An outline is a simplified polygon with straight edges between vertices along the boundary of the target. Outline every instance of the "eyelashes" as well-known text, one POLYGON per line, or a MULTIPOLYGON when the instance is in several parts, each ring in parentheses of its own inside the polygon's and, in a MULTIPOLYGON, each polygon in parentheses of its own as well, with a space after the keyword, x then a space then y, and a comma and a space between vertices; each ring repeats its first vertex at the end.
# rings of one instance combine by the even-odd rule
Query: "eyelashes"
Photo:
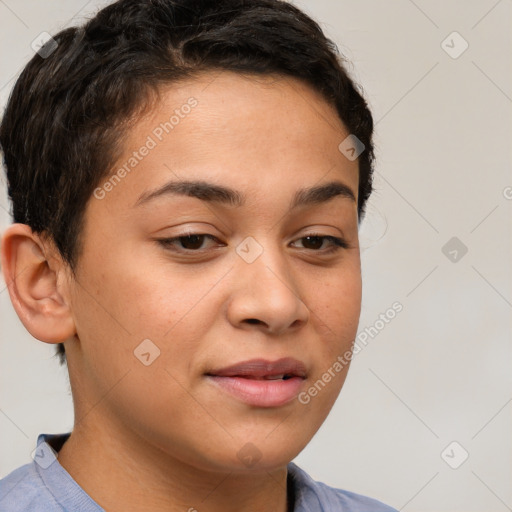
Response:
POLYGON ((180 252, 204 252, 204 249, 198 251, 197 245, 198 239, 202 241, 206 238, 215 241, 220 242, 217 238, 212 235, 199 233, 195 234, 191 233, 186 234, 171 238, 160 239, 157 241, 166 248, 180 252), (176 249, 176 244, 179 242, 191 245, 196 248, 191 249, 189 248, 180 249, 176 249))
MULTIPOLYGON (((162 239, 157 240, 163 247, 171 251, 183 254, 202 254, 209 250, 202 247, 205 240, 210 240, 225 246, 226 245, 219 241, 215 236, 204 233, 187 233, 175 237, 162 239), (178 247, 181 243, 181 248, 178 247)), ((349 244, 342 238, 329 235, 324 235, 317 233, 311 233, 297 239, 297 241, 302 241, 302 249, 320 254, 330 254, 349 248, 349 244), (325 242, 330 242, 328 248, 323 248, 325 242), (313 248, 304 247, 311 244, 313 248)))
POLYGON ((298 239, 299 240, 309 239, 309 243, 312 240, 322 240, 321 244, 322 246, 324 241, 329 241, 331 244, 330 248, 325 252, 335 252, 343 248, 345 249, 349 248, 349 244, 342 238, 329 235, 313 234, 309 234, 305 236, 298 239))

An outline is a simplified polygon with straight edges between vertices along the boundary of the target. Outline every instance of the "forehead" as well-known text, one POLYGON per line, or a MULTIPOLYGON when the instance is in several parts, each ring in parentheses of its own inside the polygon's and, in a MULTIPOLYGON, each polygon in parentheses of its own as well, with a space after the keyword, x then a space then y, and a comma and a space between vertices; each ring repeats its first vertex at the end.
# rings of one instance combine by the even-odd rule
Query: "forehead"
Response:
POLYGON ((339 151, 338 146, 349 134, 332 106, 327 103, 320 94, 300 81, 288 77, 242 75, 229 72, 216 72, 162 87, 159 93, 159 100, 124 135, 122 142, 122 153, 112 170, 109 189, 105 199, 111 203, 115 201, 133 206, 140 196, 172 180, 207 178, 216 183, 229 183, 232 188, 246 191, 249 198, 316 184, 322 180, 341 179, 357 196, 358 182, 358 161, 350 161, 339 151))

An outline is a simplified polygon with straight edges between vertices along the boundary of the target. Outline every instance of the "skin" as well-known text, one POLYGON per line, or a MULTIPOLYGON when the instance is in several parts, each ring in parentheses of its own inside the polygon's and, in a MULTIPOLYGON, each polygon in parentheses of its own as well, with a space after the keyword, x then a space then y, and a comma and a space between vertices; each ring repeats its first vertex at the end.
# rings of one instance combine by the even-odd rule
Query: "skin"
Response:
POLYGON ((317 93, 297 80, 280 77, 250 77, 223 71, 162 88, 159 102, 130 128, 124 139, 124 151, 113 170, 117 170, 173 112, 193 96, 199 103, 102 199, 91 198, 86 206, 82 251, 74 277, 51 243, 22 224, 11 225, 2 239, 2 265, 14 308, 31 335, 47 343, 65 342, 75 410, 75 429, 59 453, 59 462, 95 501, 108 511, 162 510, 234 511, 287 510, 286 465, 306 446, 330 412, 345 380, 348 365, 306 405, 296 399, 280 407, 252 407, 212 385, 204 372, 254 358, 295 357, 303 362, 308 372, 300 391, 308 389, 352 345, 357 330, 361 301, 361 279, 357 203, 344 196, 291 211, 288 206, 297 189, 339 180, 358 195, 358 164, 345 158, 337 146, 349 135, 333 108, 317 93), (247 196, 244 206, 221 205, 179 195, 165 195, 134 208, 140 195, 177 179, 202 179, 230 187, 247 196), (199 253, 178 242, 166 247, 156 240, 184 236, 187 232, 211 234, 216 240, 204 238, 199 253), (133 354, 143 339, 149 339, 161 350, 159 356, 147 367, 133 354), (246 263, 235 250, 250 235, 264 250, 253 263, 246 263), (328 240, 315 244, 303 238, 312 233, 345 238, 348 247, 327 254, 332 245, 328 240), (248 442, 260 459, 249 468, 237 454, 248 442))

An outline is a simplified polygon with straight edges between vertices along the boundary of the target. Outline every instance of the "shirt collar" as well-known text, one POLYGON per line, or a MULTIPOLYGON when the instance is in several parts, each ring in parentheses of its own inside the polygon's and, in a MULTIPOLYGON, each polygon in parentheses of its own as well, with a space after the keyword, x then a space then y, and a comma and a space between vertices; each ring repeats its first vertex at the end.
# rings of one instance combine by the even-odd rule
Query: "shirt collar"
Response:
MULTIPOLYGON (((99 512, 104 510, 90 498, 58 461, 58 453, 71 434, 69 432, 64 434, 39 434, 37 441, 37 446, 34 456, 37 471, 49 491, 54 495, 55 499, 67 509, 72 509, 81 512, 99 512)), ((294 500, 294 504, 290 511, 295 512, 322 512, 322 507, 315 490, 315 483, 310 476, 295 464, 291 462, 287 466, 288 473, 287 478, 287 488, 288 496, 294 500)))

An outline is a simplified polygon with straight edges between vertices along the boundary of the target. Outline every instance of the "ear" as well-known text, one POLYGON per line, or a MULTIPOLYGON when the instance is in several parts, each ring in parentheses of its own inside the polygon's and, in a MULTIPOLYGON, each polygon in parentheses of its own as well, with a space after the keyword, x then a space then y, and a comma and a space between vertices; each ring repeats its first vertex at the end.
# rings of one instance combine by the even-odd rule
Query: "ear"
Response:
POLYGON ((76 333, 74 321, 69 303, 67 272, 67 267, 53 245, 32 231, 28 225, 16 223, 9 226, 3 234, 1 244, 1 266, 13 306, 22 323, 32 336, 41 341, 48 343, 58 343, 66 341, 76 333))

